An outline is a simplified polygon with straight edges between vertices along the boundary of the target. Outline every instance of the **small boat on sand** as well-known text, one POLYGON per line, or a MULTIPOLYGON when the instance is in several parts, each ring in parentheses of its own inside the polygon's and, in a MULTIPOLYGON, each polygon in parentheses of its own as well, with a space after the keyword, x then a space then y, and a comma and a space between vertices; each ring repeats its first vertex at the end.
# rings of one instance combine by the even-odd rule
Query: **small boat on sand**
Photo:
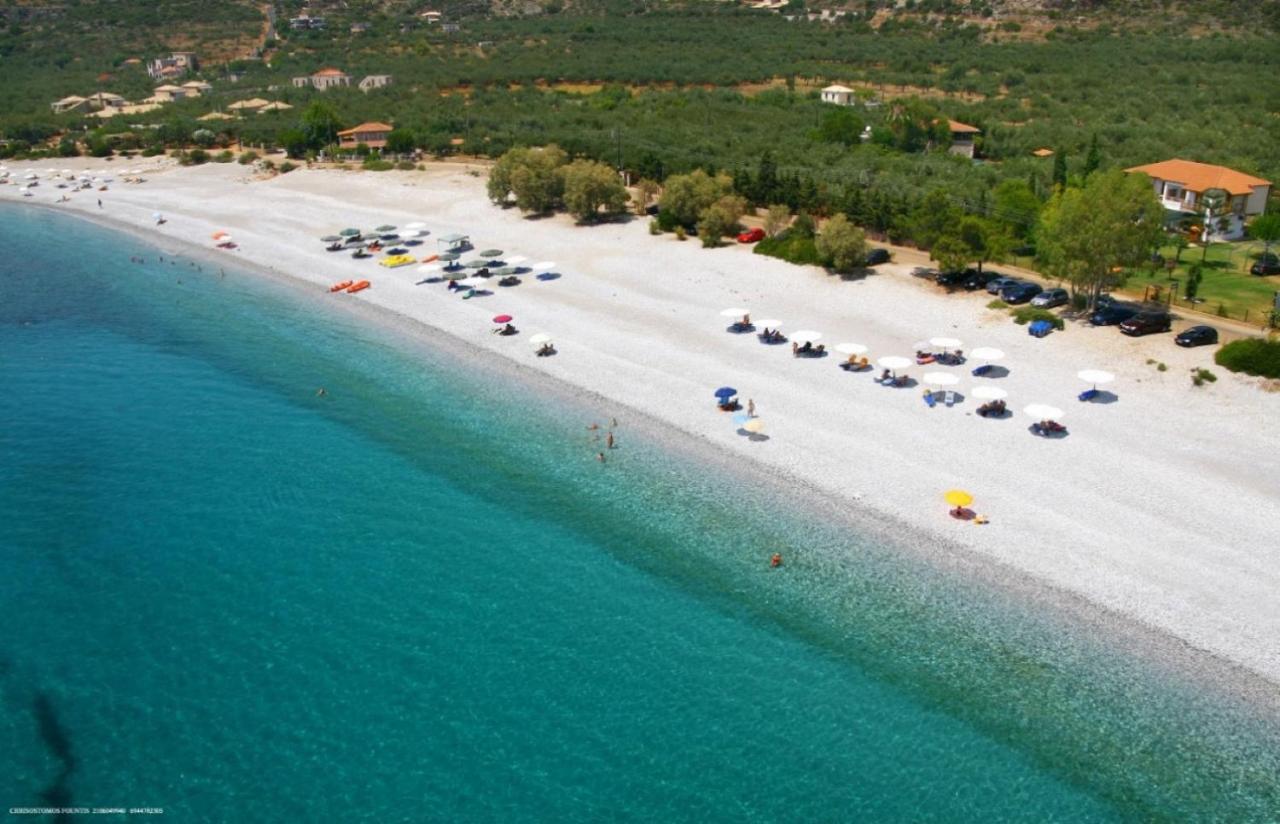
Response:
POLYGON ((371 283, 365 279, 352 284, 349 288, 346 289, 347 293, 352 294, 362 291, 370 287, 371 283))
POLYGON ((354 281, 350 280, 346 280, 338 283, 330 287, 329 291, 333 293, 345 290, 353 285, 354 281))

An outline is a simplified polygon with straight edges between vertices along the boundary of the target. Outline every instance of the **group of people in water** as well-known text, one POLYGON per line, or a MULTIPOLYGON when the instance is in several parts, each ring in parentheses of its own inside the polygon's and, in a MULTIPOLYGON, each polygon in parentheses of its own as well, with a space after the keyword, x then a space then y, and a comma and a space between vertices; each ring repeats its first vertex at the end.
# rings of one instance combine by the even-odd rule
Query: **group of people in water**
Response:
MULTIPOLYGON (((617 418, 611 418, 609 427, 604 430, 604 439, 605 450, 611 450, 615 449, 615 438, 613 432, 618 426, 617 418)), ((601 427, 598 423, 593 422, 585 428, 591 433, 591 442, 599 442, 601 439, 600 433, 601 427)), ((604 463, 608 460, 604 451, 598 451, 596 455, 597 462, 604 463)))

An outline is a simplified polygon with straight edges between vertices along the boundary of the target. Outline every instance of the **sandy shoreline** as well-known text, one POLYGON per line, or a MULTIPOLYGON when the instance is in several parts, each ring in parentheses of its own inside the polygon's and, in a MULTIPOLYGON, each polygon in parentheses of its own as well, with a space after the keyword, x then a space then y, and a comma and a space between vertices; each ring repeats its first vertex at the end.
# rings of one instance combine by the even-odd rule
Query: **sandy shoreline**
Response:
MULTIPOLYGON (((145 185, 112 184, 107 193, 81 192, 55 207, 129 227, 156 243, 171 239, 208 249, 215 230, 230 230, 242 247, 237 253, 210 252, 240 266, 253 263, 315 285, 366 276, 375 286, 359 296, 334 296, 390 310, 601 398, 635 408, 706 443, 731 461, 743 456, 823 490, 852 513, 879 514, 934 536, 922 550, 948 547, 969 565, 1007 568, 1280 682, 1280 551, 1268 536, 1278 497, 1270 473, 1280 438, 1261 423, 1280 406, 1280 397, 1219 369, 1216 385, 1193 389, 1186 373, 1193 365, 1213 368, 1208 350, 1178 350, 1165 335, 1129 340, 1109 329, 1072 328, 1041 341, 983 307, 986 298, 943 296, 892 265, 865 281, 845 282, 732 247, 715 251, 648 235, 644 221, 582 229, 561 217, 531 221, 487 204, 481 179, 452 164, 423 173, 297 172, 265 182, 249 182, 244 167, 229 165, 147 172, 145 185), (788 330, 818 329, 829 346, 846 339, 871 345, 871 355, 909 354, 915 341, 942 334, 1005 350, 1009 376, 992 382, 1008 389, 1013 410, 1041 401, 1062 407, 1072 436, 1057 442, 1030 436, 1025 415, 993 422, 976 417, 972 398, 952 409, 926 409, 918 389, 892 390, 835 368, 835 358, 809 362, 723 331, 720 308, 747 305, 757 317, 780 317, 788 330), (435 235, 468 231, 480 249, 493 245, 531 260, 556 260, 562 279, 544 283, 533 280, 478 300, 462 301, 439 285, 414 285, 424 275, 325 253, 317 238, 341 227, 423 220, 435 235), (749 443, 713 405, 710 390, 727 382, 755 401, 771 440, 749 443), (948 519, 939 493, 952 485, 970 489, 992 524, 981 528, 948 519), (1115 404, 1080 404, 1075 372, 1089 366, 1117 373, 1115 404), (534 358, 527 337, 536 331, 552 333, 562 353, 553 359, 534 358), (508 339, 490 335, 489 315, 509 311, 525 334, 508 339), (156 210, 170 219, 158 229, 150 216, 156 210), (1149 357, 1169 364, 1165 373, 1144 362, 1149 357)), ((62 192, 46 181, 29 200, 50 206, 62 192)), ((77 158, 59 166, 103 170, 108 164, 77 158)), ((956 367, 961 394, 981 382, 956 367)), ((9 164, 15 172, 45 171, 40 164, 9 164)), ((2 186, 0 197, 17 201, 16 186, 2 186)), ((155 160, 111 169, 156 167, 155 160)), ((417 254, 435 251, 430 236, 417 254)))

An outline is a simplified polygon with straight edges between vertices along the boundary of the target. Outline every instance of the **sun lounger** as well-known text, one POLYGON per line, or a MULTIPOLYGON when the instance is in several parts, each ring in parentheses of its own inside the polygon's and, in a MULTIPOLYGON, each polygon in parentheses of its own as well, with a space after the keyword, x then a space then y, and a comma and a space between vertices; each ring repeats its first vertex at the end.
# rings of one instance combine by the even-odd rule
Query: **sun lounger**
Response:
POLYGON ((944 394, 944 402, 947 407, 952 407, 956 400, 956 396, 953 390, 946 390, 944 394))
POLYGON ((982 376, 988 374, 993 369, 993 365, 989 364, 985 364, 972 369, 972 376, 982 376))
POLYGON ((1083 391, 1078 397, 1078 400, 1082 402, 1090 401, 1096 398, 1100 394, 1100 390, 1094 388, 1083 391))

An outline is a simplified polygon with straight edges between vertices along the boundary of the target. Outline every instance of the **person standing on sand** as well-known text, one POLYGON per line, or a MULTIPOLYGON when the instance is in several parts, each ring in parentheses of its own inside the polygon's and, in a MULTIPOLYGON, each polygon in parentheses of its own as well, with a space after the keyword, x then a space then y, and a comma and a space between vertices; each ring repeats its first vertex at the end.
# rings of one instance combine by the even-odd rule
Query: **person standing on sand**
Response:
POLYGON ((99 198, 97 201, 98 208, 103 208, 103 204, 101 199, 99 198))
POLYGON ((755 405, 753 399, 749 398, 747 404, 747 411, 749 417, 755 417, 755 405))

